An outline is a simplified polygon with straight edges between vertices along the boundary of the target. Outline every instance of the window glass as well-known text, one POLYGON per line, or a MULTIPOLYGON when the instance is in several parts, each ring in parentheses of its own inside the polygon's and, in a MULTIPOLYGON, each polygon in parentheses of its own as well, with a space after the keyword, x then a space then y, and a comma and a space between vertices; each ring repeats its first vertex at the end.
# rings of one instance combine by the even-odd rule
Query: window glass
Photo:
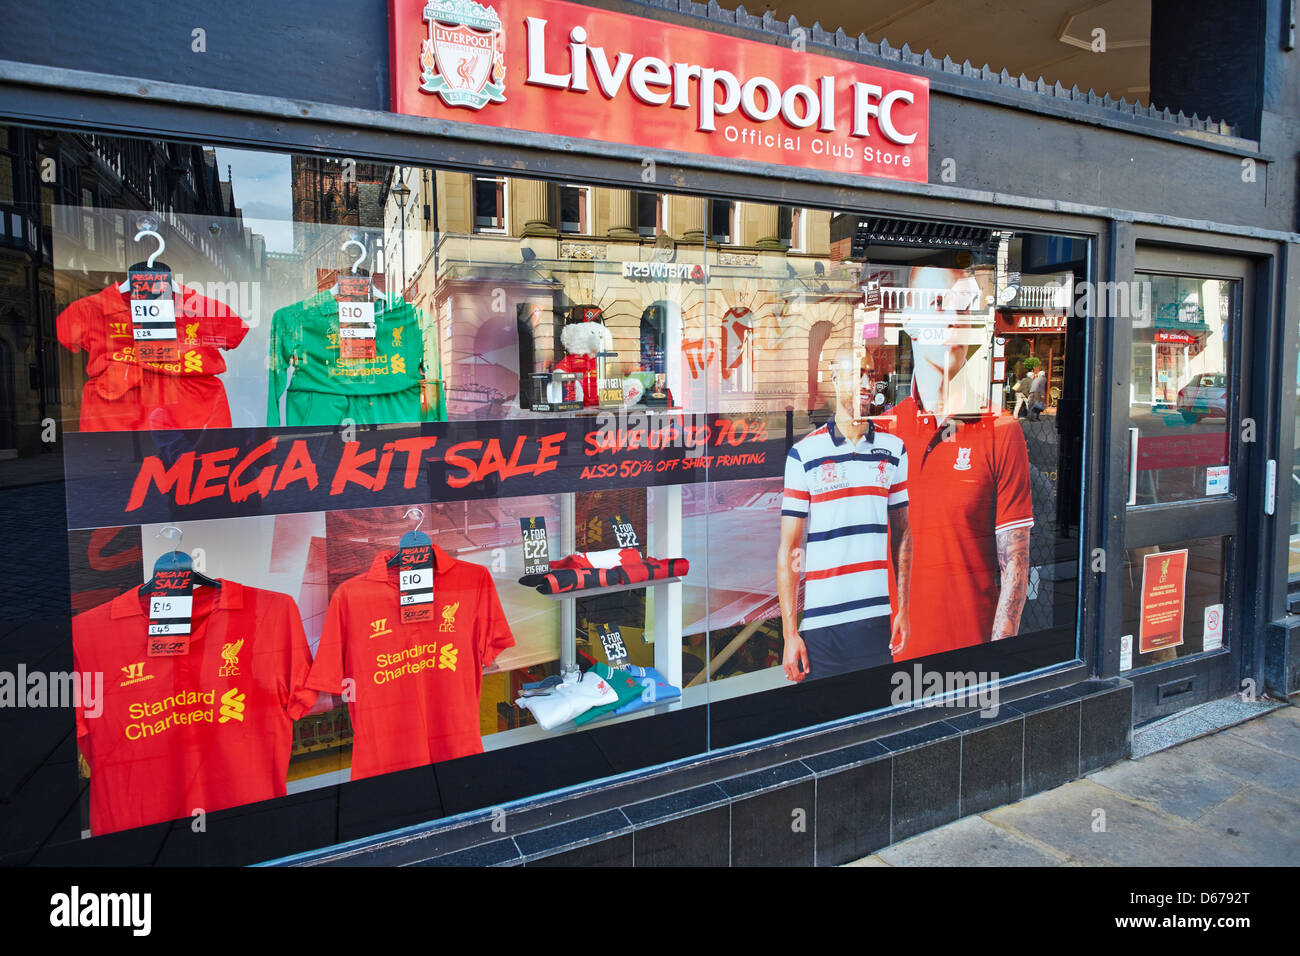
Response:
POLYGON ((68 578, 67 597, 0 608, 46 652, 71 650, 76 669, 106 675, 102 710, 78 715, 80 831, 89 837, 366 779, 405 794, 402 770, 437 767, 441 814, 475 809, 898 703, 877 679, 900 663, 969 651, 971 669, 1001 676, 1074 657, 1085 323, 1069 313, 1069 285, 1087 272, 1084 241, 734 200, 310 155, 8 128, 16 216, 40 267, 8 270, 0 364, 0 468, 60 543, 55 579, 68 578))
POLYGON ((1133 505, 1148 505, 1200 499, 1230 493, 1229 430, 1233 404, 1230 385, 1234 325, 1240 310, 1240 287, 1236 281, 1138 273, 1132 291, 1135 313, 1132 348, 1130 409, 1131 441, 1136 442, 1133 505))

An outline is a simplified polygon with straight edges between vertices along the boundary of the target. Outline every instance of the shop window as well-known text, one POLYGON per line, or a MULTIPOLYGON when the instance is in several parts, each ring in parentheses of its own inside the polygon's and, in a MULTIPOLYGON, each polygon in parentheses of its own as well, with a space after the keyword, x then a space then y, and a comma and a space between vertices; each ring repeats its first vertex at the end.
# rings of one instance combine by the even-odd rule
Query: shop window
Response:
POLYGON ((507 231, 507 194, 505 178, 485 177, 475 177, 473 180, 474 228, 477 233, 499 233, 507 231))
POLYGON ((559 198, 561 231, 568 233, 591 234, 590 209, 592 191, 590 187, 570 185, 564 185, 559 188, 559 198))
POLYGON ((794 253, 801 253, 806 251, 805 218, 805 210, 801 208, 783 206, 778 209, 778 239, 787 250, 794 253))
POLYGON ((661 194, 649 193, 635 193, 636 232, 641 236, 651 238, 666 232, 666 213, 667 197, 661 194))
POLYGON ((730 201, 714 200, 709 203, 709 240, 725 245, 732 244, 736 233, 737 204, 730 201))

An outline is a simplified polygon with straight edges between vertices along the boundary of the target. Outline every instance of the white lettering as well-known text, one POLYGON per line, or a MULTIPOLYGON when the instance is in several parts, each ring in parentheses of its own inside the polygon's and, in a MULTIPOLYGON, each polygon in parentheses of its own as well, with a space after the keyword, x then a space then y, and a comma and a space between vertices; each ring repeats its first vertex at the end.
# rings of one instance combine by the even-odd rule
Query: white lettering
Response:
POLYGON ((716 130, 716 116, 729 114, 735 110, 739 102, 741 94, 740 82, 730 71, 702 68, 700 76, 699 130, 711 132, 716 130), (716 87, 719 83, 724 88, 725 96, 721 103, 716 102, 716 87))
POLYGON ((741 87, 741 111, 752 120, 763 122, 773 118, 781 110, 781 91, 775 82, 767 77, 759 76, 750 79, 741 87), (766 105, 760 110, 755 96, 757 89, 762 89, 765 97, 766 105))
POLYGON ((672 80, 668 65, 663 61, 654 57, 643 57, 634 64, 629 75, 629 88, 636 97, 644 102, 654 105, 662 105, 668 102, 671 96, 670 92, 653 92, 648 89, 649 85, 664 87, 671 87, 672 80))
POLYGON ((545 70, 545 32, 548 21, 540 18, 526 17, 527 45, 527 72, 526 83, 559 89, 568 89, 572 74, 552 74, 545 70))

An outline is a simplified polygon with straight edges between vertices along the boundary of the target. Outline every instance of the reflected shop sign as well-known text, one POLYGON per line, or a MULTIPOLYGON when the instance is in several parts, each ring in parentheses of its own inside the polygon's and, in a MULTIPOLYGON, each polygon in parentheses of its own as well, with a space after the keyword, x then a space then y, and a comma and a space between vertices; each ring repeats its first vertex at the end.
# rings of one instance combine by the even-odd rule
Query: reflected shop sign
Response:
POLYGON ((575 138, 918 182, 928 181, 928 82, 925 78, 705 31, 555 0, 501 0, 489 5, 463 0, 389 0, 392 110, 405 114, 575 138))

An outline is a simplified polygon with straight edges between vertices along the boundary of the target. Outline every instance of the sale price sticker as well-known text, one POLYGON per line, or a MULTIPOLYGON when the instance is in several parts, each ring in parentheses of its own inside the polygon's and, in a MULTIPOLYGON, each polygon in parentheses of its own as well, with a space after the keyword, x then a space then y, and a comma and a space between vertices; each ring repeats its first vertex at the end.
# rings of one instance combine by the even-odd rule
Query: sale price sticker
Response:
POLYGON ((522 544, 525 575, 545 574, 549 572, 549 547, 544 517, 520 518, 522 537, 522 544))
POLYGON ((612 668, 627 664, 629 660, 629 654, 624 642, 618 624, 599 624, 598 635, 608 663, 612 668))
POLYGON ((188 653, 193 603, 193 584, 192 573, 189 569, 157 570, 148 588, 148 656, 180 656, 188 653))
POLYGON ((338 294, 340 358, 346 360, 373 359, 377 357, 375 304, 371 298, 371 279, 367 276, 340 276, 338 282, 338 294))
POLYGON ((614 542, 613 546, 621 549, 630 548, 639 549, 641 546, 635 528, 631 522, 625 520, 621 514, 616 514, 609 522, 612 542, 614 542))
POLYGON ((130 308, 135 341, 177 339, 175 304, 172 295, 171 273, 167 270, 132 270, 127 274, 130 285, 130 308))
POLYGON ((434 595, 433 578, 432 544, 402 548, 399 553, 398 567, 399 575, 399 605, 401 609, 403 623, 413 623, 429 620, 428 609, 420 606, 432 604, 434 595))

